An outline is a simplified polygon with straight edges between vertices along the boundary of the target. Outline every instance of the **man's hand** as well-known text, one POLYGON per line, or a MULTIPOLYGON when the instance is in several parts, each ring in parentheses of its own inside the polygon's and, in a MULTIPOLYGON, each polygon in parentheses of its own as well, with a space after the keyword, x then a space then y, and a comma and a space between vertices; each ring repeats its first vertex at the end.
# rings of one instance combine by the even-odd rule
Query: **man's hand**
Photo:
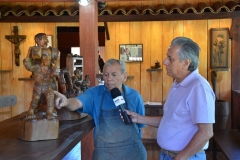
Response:
POLYGON ((61 109, 61 108, 69 105, 69 103, 66 97, 62 94, 56 91, 53 91, 55 95, 55 106, 56 108, 61 109))
MULTIPOLYGON (((156 117, 150 116, 143 116, 135 112, 129 111, 130 110, 125 110, 128 115, 129 115, 132 120, 133 123, 139 123, 144 124, 154 127, 158 128, 156 127, 158 127, 160 122, 162 118, 161 116, 156 117)), ((124 121, 122 115, 121 116, 121 112, 120 110, 120 115, 123 121, 124 121)))
MULTIPOLYGON (((125 110, 127 114, 131 117, 133 123, 138 123, 138 119, 140 116, 140 115, 134 112, 127 110, 125 110)), ((124 121, 122 115, 121 116, 121 112, 120 110, 120 115, 123 121, 124 121)))

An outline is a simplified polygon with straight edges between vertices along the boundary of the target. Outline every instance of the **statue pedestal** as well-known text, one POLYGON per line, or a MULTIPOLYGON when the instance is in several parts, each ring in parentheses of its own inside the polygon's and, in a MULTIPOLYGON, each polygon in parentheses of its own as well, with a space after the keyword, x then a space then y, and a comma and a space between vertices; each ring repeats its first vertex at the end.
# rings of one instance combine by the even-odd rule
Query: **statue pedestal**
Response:
POLYGON ((40 110, 36 113, 36 118, 26 118, 27 116, 27 112, 23 112, 20 116, 19 129, 19 134, 18 138, 19 138, 26 141, 32 141, 47 140, 56 139, 58 138, 59 130, 59 121, 70 120, 76 120, 81 119, 88 116, 89 115, 85 113, 81 113, 81 114, 76 111, 70 111, 65 108, 63 108, 59 110, 57 108, 57 112, 58 116, 56 118, 52 119, 47 119, 46 115, 46 111, 40 110))
POLYGON ((26 112, 22 113, 20 117, 19 137, 21 139, 27 141, 32 141, 45 140, 56 139, 58 138, 59 130, 59 120, 55 118, 53 119, 47 119, 45 114, 43 114, 45 113, 41 111, 37 113, 36 118, 34 118, 26 119, 26 112))

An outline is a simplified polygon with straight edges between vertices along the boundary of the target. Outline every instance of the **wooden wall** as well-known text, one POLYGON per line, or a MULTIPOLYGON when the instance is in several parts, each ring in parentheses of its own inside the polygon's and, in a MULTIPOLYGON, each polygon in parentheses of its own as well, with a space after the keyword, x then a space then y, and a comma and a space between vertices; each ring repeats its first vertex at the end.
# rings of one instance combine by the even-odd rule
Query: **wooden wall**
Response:
MULTIPOLYGON (((211 28, 230 28, 231 24, 231 19, 220 19, 218 20, 207 20, 171 21, 145 22, 112 22, 108 24, 110 39, 106 41, 105 51, 105 55, 104 59, 115 58, 119 58, 119 44, 136 43, 143 43, 143 62, 127 63, 127 70, 129 75, 134 76, 134 78, 127 80, 126 84, 136 89, 142 94, 144 101, 159 101, 164 102, 166 99, 168 91, 173 81, 171 77, 167 76, 164 66, 162 66, 162 72, 148 72, 145 70, 154 65, 155 61, 157 60, 162 64, 166 56, 166 52, 172 39, 178 36, 185 36, 191 38, 199 44, 201 48, 199 72, 211 83, 211 75, 209 51, 210 51, 209 43, 210 31, 211 28)), ((21 113, 27 110, 31 99, 32 89, 32 81, 19 81, 18 78, 28 77, 32 74, 24 68, 22 61, 26 56, 29 47, 34 45, 34 36, 36 33, 43 32, 53 36, 53 47, 57 47, 57 43, 56 26, 79 26, 79 23, 0 23, 0 70, 12 70, 9 72, 0 72, 0 95, 17 95, 17 104, 12 109, 12 114, 0 114, 0 120, 2 120, 21 113), (13 35, 13 26, 18 26, 19 31, 19 35, 25 35, 27 36, 26 40, 21 43, 20 48, 21 52, 20 59, 20 66, 16 66, 14 62, 14 46, 9 41, 5 39, 5 35, 13 35)), ((231 88, 231 76, 230 72, 218 72, 216 93, 218 99, 229 101, 231 100, 230 94, 231 88)), ((124 2, 124 4, 130 4, 143 5, 151 3, 156 4, 160 3, 169 4, 177 3, 178 4, 184 4, 188 2, 185 0, 180 2, 176 0, 156 0, 149 2, 145 1, 141 2, 124 2)), ((63 5, 72 5, 72 3, 66 3, 60 2, 50 3, 47 4, 52 6, 63 5)), ((27 3, 14 2, 12 5, 20 4, 26 6, 32 4, 31 2, 27 3)), ((206 3, 210 4, 217 1, 204 0, 206 3)), ((110 4, 118 6, 122 3, 116 2, 110 4)), ((0 113, 10 109, 8 108, 0 109, 0 113)), ((37 3, 33 5, 44 5, 47 3, 37 3)), ((196 4, 198 0, 194 0, 190 2, 196 4)))
MULTIPOLYGON (((167 76, 163 62, 166 57, 166 53, 172 39, 179 36, 185 36, 190 38, 197 42, 201 48, 199 71, 211 84, 210 54, 209 43, 209 33, 211 28, 217 28, 230 27, 231 23, 231 19, 224 19, 220 20, 182 21, 146 22, 128 22, 108 23, 111 39, 112 40, 106 41, 106 60, 112 57, 119 58, 119 44, 143 43, 143 62, 139 62, 127 63, 127 68, 128 74, 134 76, 134 79, 127 81, 127 84, 136 89, 141 93, 145 101, 159 101, 164 102, 166 99, 168 91, 173 81, 171 77, 167 76), (157 59, 162 64, 162 72, 153 73, 145 71, 153 65, 157 59)), ((217 99, 230 100, 230 89, 231 83, 230 76, 230 72, 218 72, 217 94, 217 99)))

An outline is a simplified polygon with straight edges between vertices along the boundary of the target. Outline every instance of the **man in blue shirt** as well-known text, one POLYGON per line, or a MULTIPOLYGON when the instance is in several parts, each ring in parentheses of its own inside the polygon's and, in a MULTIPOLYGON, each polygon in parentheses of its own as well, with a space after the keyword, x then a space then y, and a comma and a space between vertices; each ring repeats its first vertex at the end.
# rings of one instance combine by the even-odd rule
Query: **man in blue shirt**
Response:
POLYGON ((126 66, 124 61, 113 59, 109 59, 105 64, 103 70, 103 75, 104 85, 96 86, 88 89, 81 95, 75 98, 70 98, 68 99, 63 95, 58 92, 54 92, 57 97, 55 102, 57 108, 65 107, 70 110, 73 111, 77 110, 78 112, 82 112, 90 114, 93 118, 95 123, 94 138, 94 143, 95 147, 94 152, 92 158, 94 160, 105 160, 109 159, 122 160, 146 160, 147 158, 146 150, 143 145, 141 140, 142 136, 140 128, 144 127, 146 125, 133 123, 129 125, 125 125, 120 116, 119 109, 115 105, 112 97, 110 91, 114 88, 118 88, 120 91, 126 102, 124 107, 130 110, 136 112, 141 115, 145 114, 144 104, 141 95, 135 90, 123 84, 127 78, 126 66))
POLYGON ((154 127, 158 127, 157 140, 158 143, 161 148, 160 159, 163 160, 206 160, 206 155, 204 151, 208 148, 208 141, 213 135, 213 124, 215 121, 215 96, 210 85, 206 79, 201 76, 198 72, 199 57, 200 49, 198 45, 190 39, 185 37, 177 37, 172 42, 167 52, 167 57, 164 61, 164 65, 166 66, 167 74, 175 79, 175 80, 168 94, 163 110, 163 117, 152 117, 142 116, 130 111, 126 111, 131 117, 133 122, 146 124, 154 127))

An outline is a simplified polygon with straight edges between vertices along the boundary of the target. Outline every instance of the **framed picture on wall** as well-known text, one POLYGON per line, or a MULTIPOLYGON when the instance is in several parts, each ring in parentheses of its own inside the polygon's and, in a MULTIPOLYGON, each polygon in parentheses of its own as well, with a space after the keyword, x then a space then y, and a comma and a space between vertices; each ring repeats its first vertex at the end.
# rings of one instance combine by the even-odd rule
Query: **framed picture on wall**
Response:
POLYGON ((210 31, 210 67, 213 69, 228 69, 229 67, 229 55, 228 51, 229 43, 228 45, 229 39, 229 28, 212 28, 210 31))
POLYGON ((143 62, 143 45, 141 44, 120 44, 119 47, 119 59, 124 61, 127 62, 143 62))
POLYGON ((52 46, 50 47, 54 47, 52 45, 52 36, 51 35, 47 35, 48 40, 49 42, 48 41, 48 46, 46 47, 52 46))

